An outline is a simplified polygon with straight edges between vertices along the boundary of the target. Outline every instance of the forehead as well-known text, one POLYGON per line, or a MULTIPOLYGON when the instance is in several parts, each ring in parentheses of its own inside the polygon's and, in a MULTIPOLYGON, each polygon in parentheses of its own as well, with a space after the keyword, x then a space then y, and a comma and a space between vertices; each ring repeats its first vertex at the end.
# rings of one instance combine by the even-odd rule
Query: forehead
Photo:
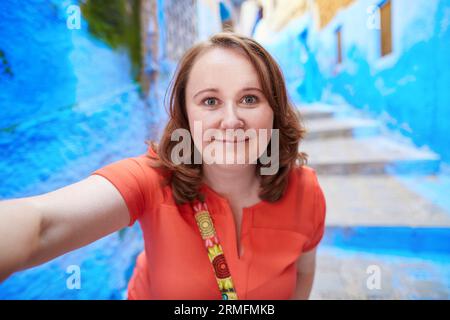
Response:
POLYGON ((255 68, 249 59, 241 49, 215 48, 211 48, 197 57, 191 69, 188 80, 186 90, 189 92, 200 90, 206 87, 215 87, 221 89, 238 89, 244 86, 248 86, 261 87, 259 78, 255 68))

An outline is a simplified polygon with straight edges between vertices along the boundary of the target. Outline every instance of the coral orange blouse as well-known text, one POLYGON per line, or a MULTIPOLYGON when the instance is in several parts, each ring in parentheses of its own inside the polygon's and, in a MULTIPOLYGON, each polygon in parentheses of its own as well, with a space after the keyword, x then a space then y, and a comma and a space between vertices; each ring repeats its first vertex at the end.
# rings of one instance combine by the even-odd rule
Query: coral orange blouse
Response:
MULTIPOLYGON (((316 247, 323 236, 326 207, 325 199, 314 170, 306 166, 294 168, 290 173, 288 186, 282 199, 272 203, 263 200, 254 205, 243 209, 240 242, 245 250, 242 256, 238 256, 237 239, 234 217, 227 199, 217 193, 206 184, 202 184, 200 189, 206 196, 206 201, 234 283, 238 299, 291 299, 295 291, 297 273, 296 263, 301 254, 316 247)), ((130 227, 138 219, 143 233, 145 248, 137 259, 135 268, 128 286, 128 299, 221 299, 221 294, 210 262, 195 220, 192 207, 188 204, 176 205, 169 186, 162 187, 159 183, 163 177, 158 170, 150 167, 146 155, 141 155, 120 160, 96 170, 92 173, 105 177, 118 189, 127 205, 130 215, 130 227)), ((148 152, 154 152, 149 148, 148 152)))

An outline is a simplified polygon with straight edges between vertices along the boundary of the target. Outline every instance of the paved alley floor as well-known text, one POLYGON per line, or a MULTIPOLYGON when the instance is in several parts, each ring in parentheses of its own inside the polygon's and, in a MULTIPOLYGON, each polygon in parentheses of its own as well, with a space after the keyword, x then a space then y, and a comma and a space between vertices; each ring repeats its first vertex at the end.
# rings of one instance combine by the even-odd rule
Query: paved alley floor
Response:
POLYGON ((448 175, 442 176, 440 157, 429 149, 416 147, 409 141, 390 132, 379 122, 350 107, 320 104, 297 107, 307 131, 306 137, 299 148, 308 154, 308 165, 315 169, 327 201, 327 228, 341 228, 346 236, 345 243, 352 245, 352 229, 369 228, 373 231, 358 239, 357 248, 344 248, 331 236, 319 247, 316 276, 311 299, 450 299, 450 253, 447 246, 441 246, 437 242, 450 240, 450 204, 444 191, 449 185, 448 175), (378 269, 381 279, 380 288, 368 288, 367 282, 371 272, 378 269), (402 253, 383 252, 383 245, 393 249, 402 248, 402 253), (390 230, 383 241, 383 234, 372 237, 376 231, 381 233, 390 230), (377 247, 378 240, 381 249, 375 254, 372 249, 377 247), (440 237, 433 235, 436 229, 440 237), (439 252, 443 247, 446 252, 439 252), (426 254, 429 249, 433 254, 426 254))
POLYGON ((421 258, 377 254, 358 251, 349 251, 326 247, 319 249, 315 282, 313 288, 310 299, 450 299, 450 260, 425 259, 421 258), (379 283, 372 282, 373 270, 379 271, 379 283))
POLYGON ((327 225, 353 225, 420 226, 445 226, 450 227, 450 214, 442 208, 408 188, 394 176, 386 175, 329 175, 321 174, 318 178, 322 187, 327 200, 327 225))

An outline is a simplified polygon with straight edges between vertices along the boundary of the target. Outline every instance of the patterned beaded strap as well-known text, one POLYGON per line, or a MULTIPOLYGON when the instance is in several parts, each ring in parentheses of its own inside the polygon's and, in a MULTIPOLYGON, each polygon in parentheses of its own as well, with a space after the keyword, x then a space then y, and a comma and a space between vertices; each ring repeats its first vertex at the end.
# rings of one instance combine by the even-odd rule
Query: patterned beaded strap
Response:
POLYGON ((223 300, 238 300, 238 298, 234 286, 229 269, 221 246, 215 230, 214 225, 205 202, 198 202, 192 206, 195 212, 195 217, 201 236, 204 241, 205 246, 207 250, 208 256, 213 268, 220 292, 221 292, 223 300))

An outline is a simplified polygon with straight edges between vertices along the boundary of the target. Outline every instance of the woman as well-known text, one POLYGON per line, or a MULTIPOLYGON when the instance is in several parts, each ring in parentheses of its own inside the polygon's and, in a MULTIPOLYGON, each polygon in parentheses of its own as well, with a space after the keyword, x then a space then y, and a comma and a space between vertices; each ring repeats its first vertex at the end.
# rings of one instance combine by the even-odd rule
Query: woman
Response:
POLYGON ((143 233, 145 249, 139 256, 128 289, 128 299, 308 299, 314 279, 316 248, 324 233, 325 200, 314 171, 305 165, 306 155, 297 151, 304 131, 287 96, 283 77, 277 64, 266 50, 252 39, 226 32, 217 34, 187 51, 179 63, 171 88, 169 119, 159 144, 150 141, 147 153, 115 162, 97 170, 84 180, 49 193, 31 197, 0 202, 0 280, 17 271, 37 265, 92 242, 139 220, 143 233))

